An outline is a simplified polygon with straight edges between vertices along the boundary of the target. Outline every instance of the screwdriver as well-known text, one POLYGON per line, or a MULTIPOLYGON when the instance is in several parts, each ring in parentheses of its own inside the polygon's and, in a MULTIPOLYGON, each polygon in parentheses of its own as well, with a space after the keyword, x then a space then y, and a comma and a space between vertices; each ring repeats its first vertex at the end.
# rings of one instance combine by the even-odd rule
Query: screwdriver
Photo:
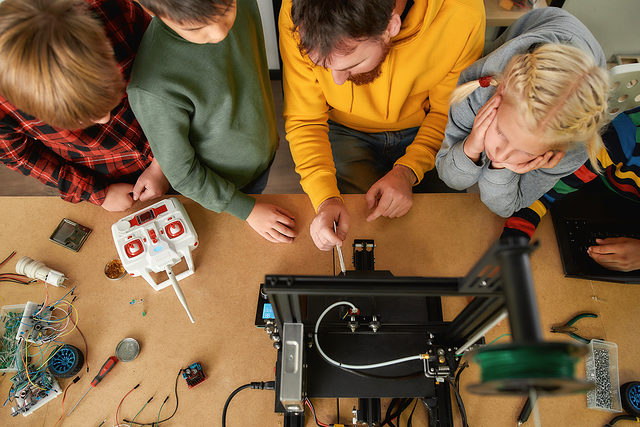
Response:
MULTIPOLYGON (((342 252, 341 247, 336 245, 336 247, 338 254, 341 272, 346 275, 346 270, 343 256, 342 252)), ((334 220, 333 226, 335 234, 336 232, 337 234, 337 225, 335 221, 334 220)))
POLYGON ((95 376, 90 385, 90 387, 81 398, 75 405, 67 415, 68 417, 73 412, 78 405, 91 389, 96 387, 102 380, 112 369, 116 364, 118 360, 116 356, 110 356, 100 369, 99 373, 95 376))

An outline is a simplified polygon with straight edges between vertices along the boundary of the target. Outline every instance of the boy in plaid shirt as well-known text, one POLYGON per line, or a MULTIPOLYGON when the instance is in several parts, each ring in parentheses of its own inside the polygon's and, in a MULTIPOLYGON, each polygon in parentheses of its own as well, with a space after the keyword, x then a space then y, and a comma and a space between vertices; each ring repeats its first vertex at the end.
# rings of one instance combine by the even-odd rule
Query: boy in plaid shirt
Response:
POLYGON ((63 199, 75 203, 86 200, 110 211, 127 210, 137 200, 147 200, 163 195, 169 186, 129 105, 125 90, 136 51, 150 18, 137 3, 126 0, 7 0, 0 3, 0 160, 8 167, 58 189, 63 199))

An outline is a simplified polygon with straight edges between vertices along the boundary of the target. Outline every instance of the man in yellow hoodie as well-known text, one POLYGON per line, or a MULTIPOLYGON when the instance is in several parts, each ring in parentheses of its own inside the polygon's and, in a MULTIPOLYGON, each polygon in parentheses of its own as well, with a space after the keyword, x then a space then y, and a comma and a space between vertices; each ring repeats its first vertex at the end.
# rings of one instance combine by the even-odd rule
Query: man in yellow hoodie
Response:
POLYGON ((317 214, 310 227, 311 236, 318 248, 325 251, 342 244, 349 228, 349 214, 342 201, 340 193, 366 193, 370 221, 382 216, 393 218, 406 214, 412 206, 412 186, 427 184, 427 191, 444 184, 436 184, 437 175, 433 172, 435 157, 442 142, 448 115, 449 95, 456 85, 460 72, 481 56, 484 40, 485 20, 483 0, 285 0, 280 11, 279 23, 285 100, 284 113, 286 133, 303 189, 309 196, 317 214), (427 171, 428 179, 421 183, 427 171))

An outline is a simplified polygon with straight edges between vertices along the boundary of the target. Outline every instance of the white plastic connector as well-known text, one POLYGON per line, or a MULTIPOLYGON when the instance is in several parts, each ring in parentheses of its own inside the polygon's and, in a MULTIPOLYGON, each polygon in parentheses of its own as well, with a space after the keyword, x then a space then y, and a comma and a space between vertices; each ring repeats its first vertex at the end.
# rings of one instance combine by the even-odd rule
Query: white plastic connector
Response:
POLYGON ((64 283, 67 278, 64 274, 48 267, 42 262, 34 260, 26 256, 17 261, 16 268, 16 272, 18 273, 34 279, 40 280, 46 283, 57 287, 64 286, 64 283))

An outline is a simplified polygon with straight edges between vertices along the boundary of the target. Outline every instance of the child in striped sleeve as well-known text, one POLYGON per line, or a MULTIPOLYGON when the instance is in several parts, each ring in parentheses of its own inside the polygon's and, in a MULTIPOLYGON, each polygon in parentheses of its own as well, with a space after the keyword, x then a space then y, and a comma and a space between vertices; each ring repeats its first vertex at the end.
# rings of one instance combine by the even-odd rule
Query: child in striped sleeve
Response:
MULTIPOLYGON (((576 191, 587 183, 595 179, 602 179, 606 187, 624 197, 637 201, 640 210, 640 106, 618 115, 602 136, 604 146, 597 155, 597 169, 588 161, 572 174, 565 177, 558 181, 553 188, 530 206, 520 210, 506 221, 502 236, 522 236, 531 238, 542 217, 556 200, 576 191), (600 175, 596 169, 604 170, 600 175)), ((596 239, 597 245, 590 247, 588 253, 596 262, 609 269, 624 271, 640 270, 640 240, 627 237, 596 239)))

